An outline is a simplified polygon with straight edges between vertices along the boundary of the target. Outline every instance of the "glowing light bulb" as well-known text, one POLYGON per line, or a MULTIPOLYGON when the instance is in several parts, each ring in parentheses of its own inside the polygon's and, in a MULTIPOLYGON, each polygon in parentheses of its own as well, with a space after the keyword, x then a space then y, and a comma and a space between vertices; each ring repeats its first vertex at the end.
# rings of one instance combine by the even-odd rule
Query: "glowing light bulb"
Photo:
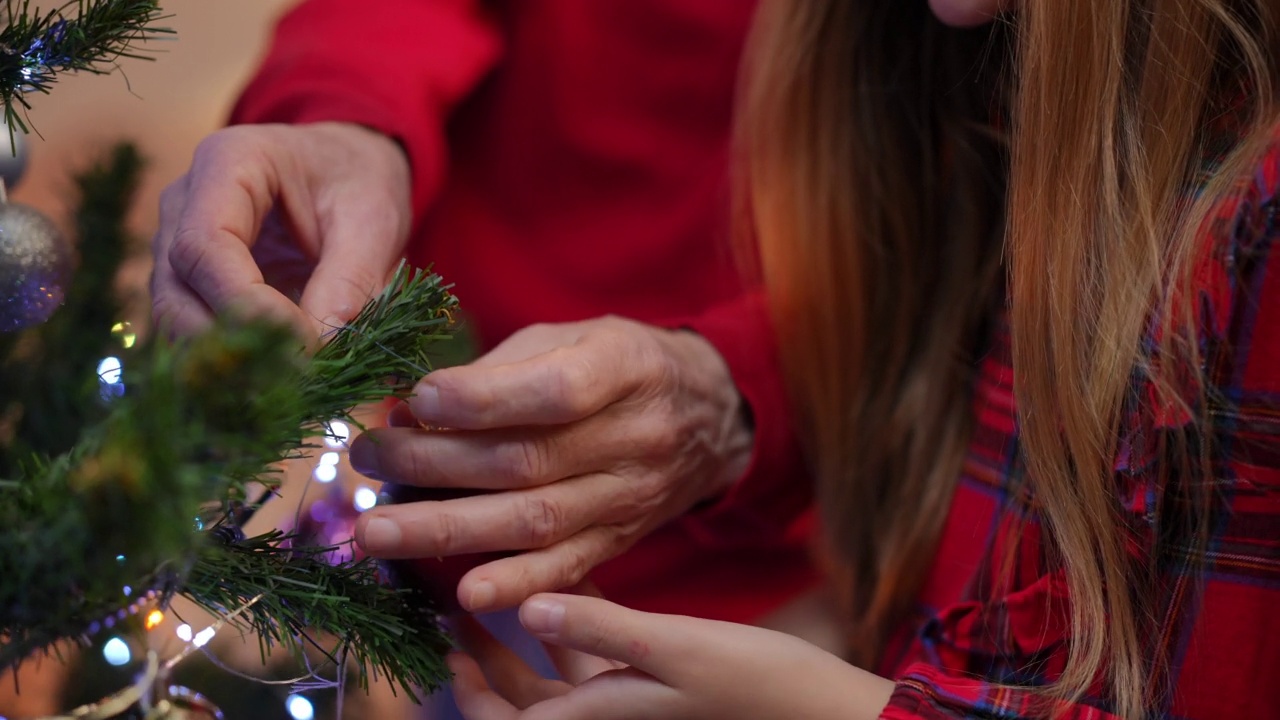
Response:
POLYGON ((98 363, 97 373, 100 380, 104 383, 113 385, 119 383, 122 377, 122 364, 118 357, 108 356, 98 363))
POLYGON ((180 639, 185 642, 190 642, 193 636, 192 629, 189 624, 183 623, 176 628, 175 633, 178 637, 180 639))
POLYGON ((144 624, 147 630, 152 630, 163 622, 164 618, 164 613, 158 609, 154 609, 146 616, 144 624))
POLYGON ((128 645, 119 637, 113 637, 104 644, 102 652, 104 658, 110 665, 117 666, 121 666, 129 663, 132 659, 131 651, 128 645))
POLYGON ((336 466, 340 460, 340 456, 338 452, 332 451, 324 452, 319 459, 319 465, 324 466, 336 466))
POLYGON ((129 322, 117 322, 111 329, 112 334, 120 341, 122 346, 127 349, 132 347, 136 344, 137 336, 129 322))
POLYGON ((355 492, 353 500, 355 508, 360 511, 365 511, 370 509, 377 505, 377 493, 370 488, 366 487, 361 487, 355 492))
POLYGON ((214 627, 211 626, 206 628, 195 635, 192 641, 197 648, 202 647, 208 643, 214 636, 216 632, 214 627))
POLYGON ((313 720, 314 716, 314 708, 311 702, 305 697, 298 695, 290 695, 286 700, 286 707, 289 713, 294 720, 313 720))
POLYGON ((350 428, 346 423, 339 420, 335 420, 325 424, 325 436, 324 441, 327 446, 335 448, 341 447, 345 447, 350 437, 350 428))
POLYGON ((319 483, 329 483, 336 479, 338 473, 335 465, 322 464, 317 466, 313 472, 313 476, 319 483))

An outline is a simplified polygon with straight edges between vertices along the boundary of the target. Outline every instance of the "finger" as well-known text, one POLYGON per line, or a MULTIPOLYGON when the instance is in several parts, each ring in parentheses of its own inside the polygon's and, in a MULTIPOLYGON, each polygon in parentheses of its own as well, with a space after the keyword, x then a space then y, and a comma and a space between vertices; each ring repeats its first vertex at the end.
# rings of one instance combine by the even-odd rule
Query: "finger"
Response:
POLYGON ((356 536, 361 548, 372 556, 385 559, 401 559, 450 556, 474 553, 546 548, 562 541, 594 523, 613 521, 613 500, 626 492, 626 480, 614 475, 593 474, 572 478, 537 488, 479 495, 440 501, 410 502, 377 507, 367 512, 357 521, 356 536))
POLYGON ((467 720, 516 720, 520 713, 516 708, 492 690, 488 685, 479 665, 471 658, 459 653, 452 653, 446 659, 449 668, 454 675, 452 683, 455 701, 459 710, 467 720))
POLYGON ((566 594, 545 594, 532 597, 520 606, 520 620, 525 629, 543 641, 620 662, 652 675, 662 681, 675 684, 688 668, 699 664, 703 648, 716 644, 704 640, 710 621, 695 621, 685 617, 639 612, 602 599, 566 594))
POLYGON ((580 341, 592 322, 590 321, 565 323, 541 323, 527 326, 515 332, 500 342, 496 346, 473 361, 473 365, 492 367, 514 363, 533 357, 556 347, 569 346, 580 341))
MULTIPOLYGON (((543 647, 562 677, 571 684, 578 685, 599 674, 613 670, 626 669, 626 665, 620 662, 599 657, 551 643, 543 642, 543 647)), ((586 579, 562 592, 599 598, 604 597, 594 583, 586 579)))
POLYGON ((534 705, 520 715, 520 720, 672 720, 676 718, 701 717, 677 689, 668 686, 641 672, 631 669, 609 671, 596 676, 576 688, 571 692, 534 705))
POLYGON ((561 677, 567 682, 573 685, 578 685, 602 673, 623 669, 627 667, 624 663, 599 657, 550 643, 543 643, 544 648, 561 677))
POLYGON ((517 426, 563 424, 582 419, 629 395, 640 387, 646 376, 656 371, 656 359, 626 332, 598 332, 585 335, 576 343, 551 349, 530 358, 502 365, 470 365, 447 368, 430 373, 419 384, 409 402, 416 417, 430 425, 460 429, 486 429, 517 426))
POLYGON ((455 637, 469 656, 479 665, 489 686, 511 704, 522 709, 541 701, 567 692, 572 688, 566 683, 541 677, 535 672, 518 656, 495 638, 474 617, 463 615, 456 617, 453 624, 455 637))
POLYGON ((261 143, 249 143, 240 139, 243 135, 225 134, 212 137, 199 147, 188 178, 187 199, 169 242, 168 259, 175 275, 217 313, 233 309, 249 315, 266 315, 291 324, 308 333, 313 332, 301 311, 279 292, 267 285, 250 251, 266 214, 279 194, 281 202, 289 202, 287 195, 297 195, 298 191, 280 182, 270 150, 261 143))
POLYGON ((667 461, 677 447, 680 439, 645 413, 621 417, 609 411, 566 426, 512 428, 487 431, 429 431, 418 428, 388 428, 374 430, 353 441, 349 455, 355 470, 374 479, 408 485, 486 489, 512 489, 542 485, 568 477, 614 466, 620 457, 634 463, 653 458, 667 461))
MULTIPOLYGON (((353 202, 348 199, 340 204, 340 211, 327 213, 321 237, 322 250, 317 264, 303 291, 300 303, 301 308, 322 335, 335 327, 341 327, 353 319, 370 298, 382 290, 399 258, 405 229, 396 224, 398 214, 378 202, 353 202)), ((353 187, 352 194, 361 190, 353 187)))
POLYGON ((583 579, 592 568, 620 552, 620 530, 612 526, 604 525, 589 528, 547 548, 526 552, 512 557, 502 558, 472 569, 458 582, 457 597, 460 604, 471 613, 514 607, 535 593, 552 591, 571 586, 583 579))
POLYGON ((324 126, 318 131, 327 138, 326 144, 338 149, 330 160, 339 164, 339 171, 329 170, 333 179, 315 188, 315 209, 320 231, 317 237, 319 257, 313 273, 303 292, 299 306, 319 326, 340 326, 352 320, 370 298, 382 290, 399 258, 407 236, 412 216, 410 194, 411 180, 409 163, 402 147, 387 135, 359 126, 345 124, 339 127, 324 126))
POLYGON ((179 281, 167 265, 155 265, 150 283, 153 325, 171 338, 195 334, 210 326, 214 318, 213 311, 198 297, 179 281))
POLYGON ((386 420, 387 427, 416 428, 420 429, 422 426, 415 416, 413 416, 412 411, 407 403, 403 401, 399 401, 389 410, 386 420))
POLYGON ((153 323, 162 331, 172 336, 193 334, 207 327, 213 320, 212 310, 177 277, 170 264, 168 254, 174 229, 186 203, 187 177, 183 176, 165 188, 160 197, 159 206, 159 225, 152 241, 153 266, 149 285, 152 308, 153 323))

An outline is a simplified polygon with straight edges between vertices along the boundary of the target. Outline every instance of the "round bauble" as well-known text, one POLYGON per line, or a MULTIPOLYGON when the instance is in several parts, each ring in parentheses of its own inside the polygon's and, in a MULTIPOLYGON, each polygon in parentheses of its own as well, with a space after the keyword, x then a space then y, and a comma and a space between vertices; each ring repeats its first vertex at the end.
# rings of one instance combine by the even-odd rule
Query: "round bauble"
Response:
MULTIPOLYGON (((435 557, 393 561, 386 564, 389 573, 397 585, 414 589, 422 593, 439 613, 452 614, 464 611, 457 599, 457 587, 462 577, 474 567, 514 554, 507 552, 487 552, 444 557, 435 557)), ((382 492, 397 504, 427 501, 442 501, 482 494, 482 491, 447 488, 425 488, 387 483, 382 492)))
POLYGON ((0 207, 0 332, 14 331, 44 322, 61 305, 74 263, 74 254, 71 245, 51 221, 33 208, 13 203, 2 203, 0 207))

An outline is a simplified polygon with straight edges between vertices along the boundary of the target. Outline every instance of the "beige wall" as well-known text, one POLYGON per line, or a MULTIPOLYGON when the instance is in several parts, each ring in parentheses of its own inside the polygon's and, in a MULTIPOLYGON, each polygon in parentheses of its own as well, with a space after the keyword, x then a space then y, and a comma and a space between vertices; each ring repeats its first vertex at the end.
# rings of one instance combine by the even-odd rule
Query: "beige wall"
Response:
POLYGON ((35 97, 30 118, 43 138, 30 136, 31 162, 26 176, 13 194, 16 199, 36 206, 58 219, 65 217, 70 200, 66 192, 69 174, 104 146, 123 138, 137 142, 151 162, 134 216, 135 229, 148 237, 155 226, 157 194, 167 183, 184 172, 195 144, 222 123, 236 94, 260 58, 274 19, 295 0, 160 0, 164 10, 174 16, 165 23, 176 31, 176 36, 147 45, 159 51, 154 62, 122 60, 121 71, 109 76, 83 75, 61 79, 50 95, 35 97))

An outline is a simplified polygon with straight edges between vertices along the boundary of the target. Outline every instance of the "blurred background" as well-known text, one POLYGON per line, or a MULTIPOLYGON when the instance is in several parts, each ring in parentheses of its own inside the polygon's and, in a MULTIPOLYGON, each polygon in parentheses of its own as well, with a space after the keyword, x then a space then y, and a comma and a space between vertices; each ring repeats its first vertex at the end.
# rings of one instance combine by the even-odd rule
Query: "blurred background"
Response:
MULTIPOLYGON (((29 119, 34 132, 26 137, 29 163, 20 182, 9 193, 11 199, 37 208, 66 228, 74 205, 71 177, 121 141, 136 143, 147 163, 139 195, 129 222, 139 244, 121 276, 121 289, 134 298, 129 314, 135 328, 144 326, 150 311, 144 295, 151 265, 146 246, 156 226, 159 193, 187 169, 193 150, 202 138, 223 124, 238 93, 264 52, 274 22, 295 0, 166 0, 161 6, 173 16, 165 22, 177 35, 148 44, 155 61, 123 60, 118 71, 109 76, 83 75, 61 77, 50 96, 34 96, 29 119)), ((0 683, 0 720, 36 717, 70 709, 74 704, 100 698, 128 682, 131 662, 115 663, 123 658, 137 659, 143 649, 114 645, 81 653, 69 651, 62 660, 48 658, 28 663, 15 677, 0 683)), ((308 501, 320 500, 335 532, 347 529, 360 504, 372 504, 374 485, 350 471, 341 448, 328 448, 329 453, 296 463, 286 473, 285 499, 269 504, 247 529, 251 532, 270 525, 291 526, 305 487, 308 501)), ((286 686, 254 685, 218 668, 196 662, 180 680, 218 700, 228 718, 284 718, 300 720, 333 717, 333 693, 314 693, 300 700, 286 686)), ((290 676, 290 667, 262 670, 256 641, 219 636, 213 645, 216 655, 237 670, 278 677, 290 676)), ((344 714, 348 717, 402 717, 414 714, 403 700, 376 686, 370 698, 355 690, 344 714)), ((175 629, 182 623, 171 615, 150 634, 153 646, 175 644, 175 629)), ((188 608, 175 608, 197 628, 199 613, 188 608)))
POLYGON ((166 0, 161 6, 174 16, 165 23, 176 31, 176 36, 150 43, 148 49, 156 52, 154 62, 123 59, 118 72, 109 76, 82 75, 62 78, 50 96, 35 96, 30 118, 40 136, 29 135, 30 167, 13 195, 20 201, 37 207, 53 218, 65 218, 69 204, 67 195, 69 174, 114 141, 130 140, 138 144, 149 164, 133 223, 139 234, 148 237, 156 224, 156 198, 165 185, 183 172, 198 141, 223 123, 237 94, 264 51, 274 21, 294 0, 166 0))

